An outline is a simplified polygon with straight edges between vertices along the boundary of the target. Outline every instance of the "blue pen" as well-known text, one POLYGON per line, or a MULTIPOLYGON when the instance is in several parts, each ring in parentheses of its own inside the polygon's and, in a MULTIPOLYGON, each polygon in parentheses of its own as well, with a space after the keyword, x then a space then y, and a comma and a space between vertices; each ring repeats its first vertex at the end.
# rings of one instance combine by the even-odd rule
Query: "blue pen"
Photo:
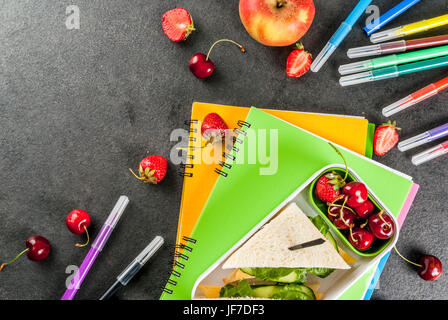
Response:
POLYGON ((313 62, 311 66, 311 71, 318 72, 321 68, 326 62, 340 44, 345 38, 351 30, 354 25, 357 21, 363 14, 372 1, 373 0, 360 0, 359 2, 347 18, 341 25, 336 32, 328 42, 313 62))
POLYGON ((369 37, 373 33, 377 31, 397 17, 406 11, 413 6, 422 0, 404 0, 394 7, 365 27, 363 29, 369 37))

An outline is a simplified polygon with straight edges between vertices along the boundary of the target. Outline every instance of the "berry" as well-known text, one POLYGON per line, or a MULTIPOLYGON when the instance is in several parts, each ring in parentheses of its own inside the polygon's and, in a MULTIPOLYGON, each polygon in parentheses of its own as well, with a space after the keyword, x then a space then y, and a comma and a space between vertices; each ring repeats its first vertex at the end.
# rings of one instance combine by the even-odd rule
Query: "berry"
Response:
POLYGON ((87 242, 83 244, 76 244, 77 247, 82 247, 86 246, 89 242, 89 235, 87 229, 90 225, 91 221, 90 216, 86 211, 80 209, 76 209, 69 213, 69 214, 66 219, 66 224, 68 228, 72 233, 77 234, 81 234, 85 232, 87 236, 87 242))
POLYGON ((348 238, 350 243, 357 249, 363 251, 363 250, 367 250, 371 245, 374 239, 372 233, 365 229, 361 228, 355 228, 352 230, 350 230, 350 234, 348 238))
POLYGON ((392 219, 389 215, 384 213, 384 209, 381 212, 374 214, 369 217, 368 222, 369 228, 375 238, 380 239, 388 239, 392 237, 396 228, 392 219))
POLYGON ((35 235, 37 236, 30 236, 26 241, 26 245, 27 249, 18 254, 14 259, 6 263, 3 263, 0 267, 0 271, 7 265, 13 262, 26 252, 29 260, 36 261, 41 261, 48 257, 51 250, 50 242, 45 238, 41 236, 35 235))
POLYGON ((389 120, 388 123, 384 124, 376 129, 374 137, 374 151, 376 155, 381 156, 385 155, 388 152, 398 143, 399 137, 397 130, 402 130, 396 127, 396 120, 392 124, 389 120))
POLYGON ((331 203, 335 201, 340 194, 340 189, 345 183, 343 179, 340 175, 335 172, 329 172, 319 178, 316 184, 315 191, 316 196, 322 201, 331 203))
POLYGON ((213 143, 213 142, 222 140, 225 136, 226 130, 230 129, 220 115, 216 113, 208 113, 202 122, 201 128, 201 132, 202 136, 206 139, 208 143, 213 143))
POLYGON ((156 184, 163 180, 166 174, 167 170, 167 162, 165 158, 159 155, 152 155, 154 156, 149 156, 145 158, 140 162, 139 167, 139 172, 140 176, 138 176, 130 169, 131 172, 137 179, 154 184, 156 184))
POLYGON ((368 192, 366 187, 363 183, 355 181, 348 183, 344 186, 342 191, 347 197, 347 201, 346 203, 349 207, 354 208, 360 206, 367 201, 368 197, 368 192))
POLYGON ((286 72, 287 76, 296 78, 300 77, 309 71, 311 65, 312 59, 311 54, 306 51, 301 43, 296 44, 297 48, 296 50, 292 51, 289 55, 287 59, 286 72))
POLYGON ((355 214, 348 208, 337 205, 333 205, 328 208, 328 215, 329 219, 333 222, 337 229, 342 230, 346 230, 352 227, 356 218, 355 214))
POLYGON ((215 68, 214 64, 209 58, 211 52, 216 44, 222 42, 229 42, 234 44, 240 48, 241 52, 245 53, 246 52, 245 48, 238 43, 232 40, 226 39, 222 39, 215 42, 210 48, 207 55, 201 53, 197 53, 193 55, 189 62, 189 69, 197 78, 202 79, 210 77, 213 73, 215 68))
POLYGON ((374 211, 374 207, 373 203, 369 200, 366 200, 364 203, 354 209, 358 217, 358 218, 362 219, 366 218, 374 211))
POLYGON ((187 10, 182 8, 175 8, 165 13, 162 18, 162 26, 164 32, 170 40, 177 42, 184 40, 186 40, 193 30, 195 30, 191 16, 187 10))
POLYGON ((431 255, 424 255, 419 259, 419 263, 421 266, 418 272, 419 276, 423 279, 427 281, 434 281, 438 279, 442 274, 442 264, 440 260, 436 257, 431 255))

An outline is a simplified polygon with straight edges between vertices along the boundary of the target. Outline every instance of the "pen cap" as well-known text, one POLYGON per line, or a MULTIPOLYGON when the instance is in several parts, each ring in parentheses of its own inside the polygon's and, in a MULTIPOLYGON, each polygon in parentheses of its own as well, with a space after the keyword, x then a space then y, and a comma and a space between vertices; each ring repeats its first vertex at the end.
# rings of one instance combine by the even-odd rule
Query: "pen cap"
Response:
POLYGON ((351 75, 347 76, 341 77, 339 82, 341 86, 349 86, 368 82, 373 81, 375 80, 371 71, 367 71, 369 72, 365 72, 351 75))
POLYGON ((364 60, 366 61, 361 61, 349 64, 341 65, 339 68, 339 72, 341 75, 345 75, 349 74, 358 73, 366 71, 373 69, 374 66, 371 60, 364 60))
POLYGON ((363 57, 374 56, 384 54, 388 54, 400 52, 405 52, 407 48, 406 41, 404 40, 400 40, 398 41, 390 42, 386 43, 354 48, 348 50, 347 54, 349 58, 359 58, 363 57))
POLYGON ((411 138, 407 139, 403 141, 398 144, 398 149, 402 152, 409 150, 429 142, 432 140, 430 134, 427 132, 420 134, 411 138))
POLYGON ((158 250, 164 243, 164 239, 160 236, 156 236, 140 254, 127 266, 117 278, 117 279, 124 287, 143 266, 158 250))
POLYGON ((417 166, 424 163, 434 159, 448 153, 448 141, 443 142, 445 143, 436 146, 430 149, 418 154, 414 156, 413 156, 411 160, 413 164, 417 166))
POLYGON ((410 95, 406 97, 384 108, 383 107, 382 113, 385 117, 389 117, 397 113, 406 109, 415 104, 416 104, 415 100, 413 100, 412 95, 410 95))
POLYGON ((107 219, 105 223, 105 225, 107 225, 111 228, 113 229, 116 225, 127 206, 129 202, 129 198, 126 196, 122 195, 118 200, 115 205, 107 219))
POLYGON ((136 260, 143 265, 157 252, 159 248, 163 245, 164 241, 163 237, 159 236, 156 236, 141 253, 137 256, 136 260))
POLYGON ((402 35, 401 36, 402 27, 398 27, 396 28, 390 29, 385 31, 374 33, 370 38, 371 42, 374 43, 378 43, 383 42, 401 37, 402 35))

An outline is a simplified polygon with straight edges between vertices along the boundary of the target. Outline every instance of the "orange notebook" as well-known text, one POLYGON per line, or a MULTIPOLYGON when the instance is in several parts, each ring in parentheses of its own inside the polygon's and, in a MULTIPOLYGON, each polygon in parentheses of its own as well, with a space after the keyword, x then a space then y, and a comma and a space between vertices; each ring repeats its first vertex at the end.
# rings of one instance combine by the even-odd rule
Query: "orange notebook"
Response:
MULTIPOLYGON (((201 103, 195 101, 193 104, 190 125, 190 139, 187 158, 185 165, 184 179, 176 243, 180 244, 183 237, 190 235, 214 186, 219 175, 214 172, 217 163, 207 163, 201 160, 204 152, 213 153, 213 147, 201 149, 201 123, 206 115, 213 112, 219 114, 230 128, 237 128, 237 121, 246 119, 250 108, 201 103)), ((368 120, 360 117, 353 117, 289 111, 271 110, 263 110, 279 118, 338 144, 346 147, 362 155, 365 155, 368 130, 368 120)))

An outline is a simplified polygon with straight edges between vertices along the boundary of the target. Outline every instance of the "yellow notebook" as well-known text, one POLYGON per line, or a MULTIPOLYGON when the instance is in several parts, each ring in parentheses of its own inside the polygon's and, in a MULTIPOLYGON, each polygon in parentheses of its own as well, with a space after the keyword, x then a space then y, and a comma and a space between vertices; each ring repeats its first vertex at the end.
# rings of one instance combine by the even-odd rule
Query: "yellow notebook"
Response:
MULTIPOLYGON (((201 122, 208 113, 218 113, 230 128, 238 128, 237 121, 246 119, 250 108, 201 103, 193 103, 190 125, 190 139, 187 158, 185 165, 184 179, 176 243, 180 244, 183 237, 188 237, 192 231, 219 175, 214 172, 217 163, 208 163, 198 161, 205 149, 201 149, 201 122)), ((364 118, 289 111, 271 110, 263 110, 281 119, 352 150, 362 155, 365 155, 368 130, 368 121, 364 118)))

